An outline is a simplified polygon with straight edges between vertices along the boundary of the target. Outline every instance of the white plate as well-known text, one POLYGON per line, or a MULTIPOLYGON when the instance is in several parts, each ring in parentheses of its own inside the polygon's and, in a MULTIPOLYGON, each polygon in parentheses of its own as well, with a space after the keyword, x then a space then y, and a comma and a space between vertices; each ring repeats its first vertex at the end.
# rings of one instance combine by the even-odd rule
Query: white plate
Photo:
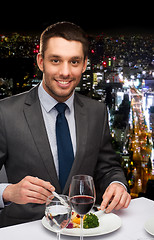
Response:
POLYGON ((154 236, 154 217, 151 218, 146 222, 144 227, 147 232, 154 236))
MULTIPOLYGON (((95 214, 99 219, 99 227, 88 229, 83 229, 83 234, 85 237, 96 236, 107 234, 112 232, 120 228, 121 226, 121 221, 120 217, 112 213, 106 214, 101 211, 97 211, 99 212, 95 212, 95 214)), ((80 229, 78 228, 68 229, 66 228, 61 231, 61 234, 71 236, 80 236, 80 229)), ((50 225, 48 221, 47 221, 45 217, 43 217, 42 222, 43 226, 47 229, 53 232, 55 232, 55 231, 50 225)))

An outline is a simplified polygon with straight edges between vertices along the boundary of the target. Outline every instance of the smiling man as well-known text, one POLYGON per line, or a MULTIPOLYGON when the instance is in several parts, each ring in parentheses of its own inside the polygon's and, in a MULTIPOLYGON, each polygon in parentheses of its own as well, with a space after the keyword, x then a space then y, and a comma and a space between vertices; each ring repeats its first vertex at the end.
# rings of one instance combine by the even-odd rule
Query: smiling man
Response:
POLYGON ((81 74, 85 71, 86 68, 87 58, 85 59, 83 51, 82 43, 78 41, 69 41, 63 38, 59 37, 53 37, 48 40, 47 48, 45 52, 45 56, 43 57, 44 54, 40 53, 37 57, 37 62, 40 69, 43 73, 43 86, 47 93, 57 100, 59 102, 63 102, 67 100, 72 94, 75 88, 79 83, 81 78, 81 74))
MULTIPOLYGON (((130 200, 127 183, 119 161, 112 147, 108 123, 107 111, 105 104, 96 101, 75 93, 75 87, 79 84, 82 74, 86 68, 88 52, 88 41, 85 34, 82 29, 74 24, 66 22, 62 22, 50 26, 42 33, 40 41, 40 52, 37 57, 38 66, 43 74, 43 79, 41 84, 27 92, 4 100, 0 102, 0 166, 5 165, 8 180, 10 184, 1 184, 0 187, 0 224, 1 227, 40 219, 44 216, 44 202, 54 189, 59 193, 68 194, 69 186, 73 175, 82 174, 90 175, 94 178, 97 196, 96 202, 101 204, 101 209, 107 208, 107 212, 117 209, 128 207, 130 200), (63 114, 63 121, 65 118, 65 125, 68 131, 71 153, 68 155, 68 150, 63 147, 59 147, 57 125, 60 114, 63 114), (60 104, 65 105, 65 112, 61 113, 57 106, 60 104), (66 155, 66 157, 61 166, 61 158, 66 155), (61 179, 61 174, 66 175, 61 179), (68 161, 70 156, 71 162, 68 161)), ((66 130, 64 126, 61 130, 66 130)))

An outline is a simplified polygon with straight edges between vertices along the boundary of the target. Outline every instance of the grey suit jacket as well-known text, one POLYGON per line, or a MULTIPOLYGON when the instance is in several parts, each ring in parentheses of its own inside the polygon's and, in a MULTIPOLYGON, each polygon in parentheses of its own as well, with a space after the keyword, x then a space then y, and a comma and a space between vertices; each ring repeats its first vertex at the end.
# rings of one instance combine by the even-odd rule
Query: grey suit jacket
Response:
MULTIPOLYGON (((50 183, 55 186, 57 192, 60 193, 61 191, 54 164, 53 158, 48 139, 41 110, 40 102, 38 96, 38 87, 35 87, 28 92, 0 101, 0 168, 5 165, 7 175, 9 183, 16 183, 28 175, 52 182, 50 183)), ((120 163, 117 159, 110 142, 111 138, 109 132, 107 113, 105 105, 94 100, 85 97, 81 95, 75 94, 74 102, 77 143, 77 149, 75 158, 69 177, 62 193, 67 194, 72 176, 76 174, 87 174, 94 177, 97 194, 97 202, 101 202, 103 193, 108 185, 113 181, 120 181, 127 186, 127 183, 120 165, 120 163)), ((0 216, 0 227, 41 219, 44 215, 45 205, 33 204, 20 205, 12 203, 12 204, 4 208, 0 216)))

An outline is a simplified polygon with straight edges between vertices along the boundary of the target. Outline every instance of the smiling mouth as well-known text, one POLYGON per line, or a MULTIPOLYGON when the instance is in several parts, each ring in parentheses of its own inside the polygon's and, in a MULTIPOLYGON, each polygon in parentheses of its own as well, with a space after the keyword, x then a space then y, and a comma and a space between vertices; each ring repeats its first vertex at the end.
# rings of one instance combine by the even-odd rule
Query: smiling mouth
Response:
POLYGON ((70 83, 72 81, 64 81, 56 80, 57 82, 63 85, 66 85, 70 83))
POLYGON ((58 84, 58 85, 66 87, 70 85, 70 84, 73 80, 74 79, 70 79, 66 81, 67 80, 59 80, 55 79, 55 80, 58 84))

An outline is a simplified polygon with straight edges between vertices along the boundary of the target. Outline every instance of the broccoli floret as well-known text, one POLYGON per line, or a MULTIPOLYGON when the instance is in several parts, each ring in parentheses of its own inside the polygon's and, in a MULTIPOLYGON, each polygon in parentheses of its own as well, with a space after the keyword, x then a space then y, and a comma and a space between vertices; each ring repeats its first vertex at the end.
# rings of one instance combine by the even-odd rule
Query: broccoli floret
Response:
POLYGON ((89 213, 91 214, 86 214, 85 218, 83 222, 83 228, 87 229, 90 228, 94 228, 99 226, 99 222, 98 218, 95 214, 89 213))

